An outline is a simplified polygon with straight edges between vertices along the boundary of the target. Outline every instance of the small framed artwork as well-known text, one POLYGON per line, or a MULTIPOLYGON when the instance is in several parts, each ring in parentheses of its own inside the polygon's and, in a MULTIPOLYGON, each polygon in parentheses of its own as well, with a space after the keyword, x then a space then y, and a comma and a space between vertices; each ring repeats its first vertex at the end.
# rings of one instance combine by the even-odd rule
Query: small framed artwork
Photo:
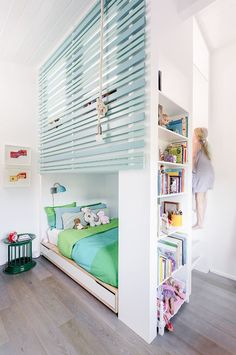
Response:
POLYGON ((31 149, 28 147, 21 146, 5 145, 5 163, 8 167, 9 165, 20 166, 30 166, 31 164, 31 149))
POLYGON ((168 201, 164 201, 164 213, 169 215, 169 213, 170 215, 172 211, 173 212, 177 210, 179 210, 179 205, 181 205, 177 202, 168 201))
POLYGON ((5 169, 4 178, 4 186, 7 187, 30 187, 31 173, 30 169, 22 167, 15 167, 13 168, 7 168, 5 169))

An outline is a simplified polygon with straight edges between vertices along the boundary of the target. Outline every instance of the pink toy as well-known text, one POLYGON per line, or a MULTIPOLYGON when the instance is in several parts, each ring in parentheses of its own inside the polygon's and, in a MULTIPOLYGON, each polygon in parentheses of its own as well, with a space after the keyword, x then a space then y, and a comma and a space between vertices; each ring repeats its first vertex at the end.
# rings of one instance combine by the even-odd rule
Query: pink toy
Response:
POLYGON ((109 224, 110 222, 109 217, 105 215, 104 210, 103 212, 102 210, 98 212, 97 215, 98 216, 100 221, 101 221, 101 224, 109 224))

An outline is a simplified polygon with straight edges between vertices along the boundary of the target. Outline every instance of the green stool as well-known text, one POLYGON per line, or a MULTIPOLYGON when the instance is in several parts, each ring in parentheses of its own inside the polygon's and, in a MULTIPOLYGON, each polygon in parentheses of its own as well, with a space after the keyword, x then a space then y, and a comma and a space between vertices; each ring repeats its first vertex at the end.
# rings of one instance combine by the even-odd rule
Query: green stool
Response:
MULTIPOLYGON (((8 238, 4 238, 4 243, 8 245, 8 262, 4 272, 10 274, 17 274, 22 272, 27 271, 34 267, 36 264, 32 257, 32 240, 35 239, 35 235, 27 233, 30 237, 30 238, 31 239, 20 242, 12 242, 14 243, 9 242, 8 238)), ((18 236, 22 235, 24 234, 18 234, 20 235, 18 236)))

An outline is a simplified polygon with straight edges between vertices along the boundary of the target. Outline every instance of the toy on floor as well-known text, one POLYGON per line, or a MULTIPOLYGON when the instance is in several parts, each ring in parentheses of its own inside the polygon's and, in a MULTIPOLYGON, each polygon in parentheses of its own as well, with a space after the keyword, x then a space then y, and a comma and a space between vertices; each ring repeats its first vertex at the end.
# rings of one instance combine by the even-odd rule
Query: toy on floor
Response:
POLYGON ((93 212, 90 208, 86 207, 81 209, 84 214, 84 218, 85 222, 89 224, 92 227, 96 226, 101 225, 101 222, 98 215, 93 212))
POLYGON ((105 215, 105 212, 101 210, 97 213, 97 215, 99 218, 101 222, 101 224, 109 224, 110 222, 109 217, 105 215))

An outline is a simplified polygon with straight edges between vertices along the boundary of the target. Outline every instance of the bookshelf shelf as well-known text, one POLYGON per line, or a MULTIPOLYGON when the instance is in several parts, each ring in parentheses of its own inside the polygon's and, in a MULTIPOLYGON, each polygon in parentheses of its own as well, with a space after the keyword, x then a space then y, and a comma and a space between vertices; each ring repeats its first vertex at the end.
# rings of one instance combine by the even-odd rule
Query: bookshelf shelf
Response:
POLYGON ((172 143, 179 142, 188 141, 188 137, 186 137, 170 130, 164 127, 160 126, 158 126, 158 131, 159 139, 168 143, 172 143))
POLYGON ((175 197, 186 195, 186 192, 182 192, 180 193, 176 193, 168 194, 158 195, 157 197, 160 199, 166 198, 175 197))
POLYGON ((177 163, 173 163, 171 162, 161 161, 159 159, 158 164, 163 165, 175 167, 179 167, 184 168, 188 165, 187 164, 177 163))
POLYGON ((158 284, 158 288, 159 287, 164 283, 170 278, 174 276, 176 275, 174 274, 177 274, 184 266, 185 265, 181 265, 180 267, 172 272, 171 275, 166 278, 161 282, 158 284))
POLYGON ((184 227, 181 226, 181 227, 178 228, 178 227, 175 228, 167 234, 163 233, 156 239, 159 241, 165 239, 167 237, 172 235, 176 233, 185 233, 184 227))
MULTIPOLYGON (((179 310, 186 300, 188 300, 191 293, 191 277, 192 265, 196 265, 198 260, 192 260, 191 253, 193 247, 190 236, 191 232, 192 177, 191 156, 191 124, 190 115, 188 111, 172 100, 162 92, 158 91, 158 102, 162 107, 159 114, 167 114, 170 119, 169 126, 174 128, 176 125, 178 131, 186 133, 186 136, 172 131, 159 125, 157 129, 158 139, 158 146, 159 152, 166 152, 169 145, 173 144, 170 148, 170 154, 178 156, 179 153, 174 151, 178 146, 182 151, 182 161, 185 163, 174 163, 158 160, 157 164, 158 172, 158 194, 157 198, 158 208, 158 231, 157 235, 158 265, 158 288, 166 282, 171 277, 176 278, 184 283, 186 291, 185 300, 178 299, 174 313, 169 319, 173 317, 179 310), (169 221, 170 217, 173 223, 172 214, 166 215, 166 206, 169 206, 169 211, 181 210, 183 218, 179 227, 170 226, 169 221), (165 277, 168 273, 174 260, 180 267, 159 283, 160 276, 165 277), (182 191, 182 186, 185 191, 165 194, 168 191, 182 191), (163 233, 164 230, 169 230, 168 234, 163 233), (178 121, 175 123, 170 121, 178 121), (162 169, 159 168, 163 165, 162 169)), ((163 298, 158 298, 160 302, 158 309, 160 316, 157 321, 158 331, 160 335, 164 335, 165 323, 165 319, 163 310, 165 309, 163 298)), ((161 287, 157 293, 163 292, 161 287)), ((174 216, 178 216, 177 212, 174 216)))

